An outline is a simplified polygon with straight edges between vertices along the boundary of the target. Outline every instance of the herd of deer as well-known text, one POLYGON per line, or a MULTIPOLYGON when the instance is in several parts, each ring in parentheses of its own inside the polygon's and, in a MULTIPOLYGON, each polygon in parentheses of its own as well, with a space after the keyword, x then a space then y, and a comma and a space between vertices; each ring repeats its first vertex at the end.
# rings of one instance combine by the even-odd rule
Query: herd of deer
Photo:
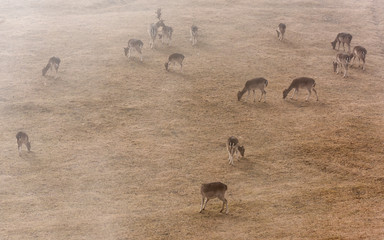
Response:
MULTIPOLYGON (((347 77, 348 66, 353 65, 355 58, 358 58, 360 68, 360 60, 363 62, 362 69, 365 70, 365 59, 367 51, 364 47, 358 46, 354 47, 352 53, 350 53, 350 46, 353 35, 346 33, 339 33, 336 38, 331 44, 334 50, 338 42, 338 51, 342 42, 344 53, 342 53, 337 53, 336 58, 333 62, 334 72, 338 73, 344 68, 344 77, 347 77), (348 53, 345 53, 344 43, 348 45, 348 53)), ((218 198, 224 203, 220 212, 222 212, 226 206, 226 213, 228 213, 228 202, 224 196, 228 186, 223 183, 219 182, 211 182, 213 183, 201 184, 201 191, 202 199, 200 213, 204 210, 208 201, 214 198, 218 198)), ((165 25, 161 17, 161 8, 156 11, 158 22, 151 24, 149 29, 150 41, 150 48, 154 48, 157 37, 164 43, 171 45, 173 28, 165 25)), ((299 89, 305 89, 309 92, 305 100, 308 101, 312 91, 316 94, 316 101, 318 97, 315 87, 316 84, 314 79, 306 77, 301 77, 293 80, 288 88, 283 91, 283 100, 293 88, 294 92, 290 98, 292 99, 299 89)), ((242 91, 238 91, 237 97, 239 102, 243 95, 248 91, 248 98, 252 90, 255 102, 256 101, 255 94, 255 90, 258 89, 262 92, 258 101, 260 102, 264 95, 264 103, 266 100, 266 93, 265 89, 268 85, 268 80, 264 78, 254 78, 246 82, 242 91)), ((236 160, 239 160, 239 153, 244 158, 245 148, 239 142, 237 138, 232 136, 228 138, 226 145, 229 157, 229 164, 233 165, 233 159, 236 154, 236 160)), ((138 39, 129 39, 127 47, 123 49, 126 57, 130 58, 133 50, 140 54, 140 61, 143 61, 142 54, 143 42, 138 39)), ((18 132, 16 136, 19 154, 21 155, 21 150, 23 143, 27 148, 29 152, 32 147, 27 134, 23 132, 18 132)), ((182 72, 182 64, 185 57, 179 53, 173 53, 168 57, 168 61, 164 65, 168 72, 171 64, 179 64, 182 72)), ((41 72, 44 77, 50 68, 52 72, 54 68, 57 73, 61 60, 56 57, 51 57, 46 66, 41 72)), ((280 23, 276 30, 278 39, 283 42, 286 29, 286 24, 280 23)), ((197 45, 198 30, 198 26, 192 25, 190 31, 192 45, 197 45)))

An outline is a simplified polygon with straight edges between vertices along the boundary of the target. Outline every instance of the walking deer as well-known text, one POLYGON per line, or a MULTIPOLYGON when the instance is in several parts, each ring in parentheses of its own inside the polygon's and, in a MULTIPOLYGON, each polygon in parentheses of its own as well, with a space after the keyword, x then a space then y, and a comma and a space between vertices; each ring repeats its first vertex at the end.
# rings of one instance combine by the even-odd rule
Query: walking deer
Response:
POLYGON ((365 56, 366 58, 367 51, 364 47, 360 46, 355 46, 353 49, 352 53, 353 57, 353 60, 351 66, 352 66, 356 57, 359 59, 359 66, 357 67, 360 67, 360 61, 361 59, 363 63, 362 68, 364 71, 365 69, 365 56))
POLYGON ((278 28, 276 30, 278 39, 281 41, 283 40, 286 28, 286 25, 282 23, 281 22, 278 26, 278 28))
POLYGON ((190 39, 192 43, 192 46, 196 44, 197 43, 198 31, 198 27, 194 25, 192 25, 190 29, 190 31, 191 39, 190 39))
POLYGON ((256 101, 255 94, 255 90, 258 89, 261 91, 261 95, 259 101, 260 102, 264 94, 264 103, 266 100, 266 94, 265 87, 267 87, 269 81, 263 78, 255 78, 250 80, 249 80, 246 82, 244 87, 242 91, 239 91, 237 95, 238 99, 239 102, 246 91, 247 92, 248 92, 247 100, 248 100, 250 93, 250 91, 253 91, 254 101, 255 102, 256 101))
POLYGON ((341 73, 341 68, 345 69, 344 70, 344 76, 343 74, 344 79, 346 76, 347 78, 348 66, 353 55, 354 54, 339 53, 336 55, 336 59, 337 60, 333 61, 334 72, 336 72, 336 74, 339 74, 339 69, 341 73))
POLYGON ((225 197, 225 193, 227 189, 227 185, 223 183, 219 182, 211 182, 213 183, 202 184, 201 187, 201 192, 202 198, 201 207, 199 212, 202 213, 203 209, 204 211, 207 204, 207 202, 211 199, 217 198, 220 199, 223 203, 222 207, 220 211, 221 212, 223 212, 224 208, 224 204, 226 206, 226 210, 225 213, 228 214, 228 202, 225 197))
POLYGON ((60 58, 56 57, 51 57, 48 62, 48 63, 45 68, 42 69, 42 76, 45 76, 48 70, 51 69, 51 72, 53 68, 55 69, 56 73, 57 74, 59 66, 61 61, 60 58))
POLYGON ((340 42, 341 44, 342 42, 344 51, 345 51, 345 47, 344 44, 347 44, 348 46, 348 52, 350 52, 350 46, 352 38, 352 35, 348 33, 338 33, 335 39, 331 44, 334 50, 338 42, 338 51, 340 47, 340 42))
POLYGON ((290 98, 291 100, 297 92, 298 92, 300 88, 305 89, 307 89, 308 93, 308 95, 306 99, 306 101, 308 101, 311 94, 312 89, 313 90, 316 96, 316 101, 318 101, 318 97, 317 92, 314 87, 315 87, 316 84, 314 79, 305 77, 301 77, 293 80, 289 87, 283 91, 283 99, 285 99, 290 91, 293 89, 295 90, 290 98))
POLYGON ((228 138, 227 143, 227 149, 229 156, 228 160, 230 165, 234 165, 233 162, 233 158, 236 153, 236 158, 239 162, 239 158, 238 154, 240 153, 243 158, 244 156, 245 150, 244 146, 240 146, 239 141, 236 137, 231 136, 231 137, 228 138))
POLYGON ((26 146, 28 150, 29 153, 31 149, 31 141, 30 143, 29 138, 27 134, 23 132, 18 132, 16 135, 16 136, 18 147, 19 156, 20 154, 21 156, 22 144, 26 145, 26 146))
POLYGON ((142 52, 143 42, 141 40, 135 39, 130 39, 128 42, 128 47, 126 48, 124 48, 125 56, 129 55, 128 56, 129 59, 133 48, 134 49, 140 54, 140 60, 143 61, 142 56, 142 52))
POLYGON ((177 62, 179 64, 181 68, 180 68, 182 72, 182 64, 185 57, 184 56, 184 55, 178 53, 174 53, 170 55, 168 59, 168 60, 169 61, 164 64, 165 66, 165 68, 168 72, 169 70, 170 65, 172 62, 174 66, 177 62))

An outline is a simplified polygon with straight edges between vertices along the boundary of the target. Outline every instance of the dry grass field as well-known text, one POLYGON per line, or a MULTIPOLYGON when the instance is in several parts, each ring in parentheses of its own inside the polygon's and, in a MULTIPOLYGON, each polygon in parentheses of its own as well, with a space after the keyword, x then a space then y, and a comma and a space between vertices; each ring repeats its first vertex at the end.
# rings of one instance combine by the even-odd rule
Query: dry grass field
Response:
POLYGON ((133 0, 15 0, 5 0, 0 7, 0 217, 0 239, 118 239, 384 239, 384 2, 376 0, 321 1, 309 0, 222 0, 185 0, 177 1, 133 0), (349 79, 333 73, 332 62, 337 52, 330 45, 339 31, 353 34, 352 46, 361 45, 368 49, 366 71, 354 67, 349 70, 349 79), (209 202, 205 211, 200 213, 200 184, 220 180, 228 185, 229 215, 220 214, 221 202, 216 199, 209 202), (150 49, 147 28, 156 21, 155 10, 161 7, 165 23, 174 28, 173 43, 170 47, 157 41, 155 49, 150 49), (306 92, 301 90, 298 100, 282 100, 282 92, 295 77, 309 76, 316 80, 319 102, 312 93, 309 103, 305 102, 306 92), (266 103, 252 102, 252 98, 237 101, 236 95, 248 79, 262 77, 269 80, 266 103), (245 157, 233 166, 228 165, 225 141, 234 134, 245 146, 245 157), (143 63, 137 58, 126 59, 123 49, 131 37, 144 41, 143 63), (165 72, 164 63, 174 51, 185 55, 183 73, 177 67, 165 72), (32 143, 32 151, 28 153, 23 145, 22 156, 18 155, 15 135, 19 131, 26 131, 32 143), (41 70, 52 56, 61 57, 61 63, 58 74, 48 72, 48 77, 41 77, 41 70), (189 38, 189 27, 196 23, 200 32, 199 42, 192 48, 189 38), (275 30, 280 21, 287 25, 285 41, 278 41, 275 30))

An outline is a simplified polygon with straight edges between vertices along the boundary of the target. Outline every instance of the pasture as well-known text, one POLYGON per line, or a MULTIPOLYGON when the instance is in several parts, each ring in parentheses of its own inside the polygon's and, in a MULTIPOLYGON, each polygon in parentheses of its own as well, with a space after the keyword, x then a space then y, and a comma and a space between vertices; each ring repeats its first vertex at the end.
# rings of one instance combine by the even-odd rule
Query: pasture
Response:
POLYGON ((5 1, 0 8, 0 49, 0 239, 119 239, 384 239, 384 67, 384 1, 246 0, 235 1, 201 0, 161 1, 149 0, 36 0, 5 1), (351 46, 362 45, 368 50, 365 72, 356 65, 348 70, 348 78, 334 74, 332 62, 337 53, 330 44, 339 32, 349 32, 353 37, 351 46), (219 181, 227 185, 228 215, 219 213, 222 201, 211 200, 200 214, 200 184, 219 181), (293 79, 303 76, 315 79, 319 101, 312 95, 308 102, 304 102, 307 92, 300 91, 298 100, 283 99, 283 91, 293 79), (157 8, 162 8, 162 19, 174 29, 171 47, 156 40, 154 49, 150 49, 148 30, 150 24, 157 21, 155 13, 157 8), (253 96, 237 101, 237 95, 247 80, 261 76, 267 79, 266 102, 253 102, 253 96), (245 157, 230 167, 225 144, 229 136, 237 136, 245 148, 245 157), (137 54, 131 60, 124 56, 124 48, 132 37, 144 42, 142 63, 137 54), (166 72, 164 65, 171 53, 181 53, 185 56, 182 73, 177 66, 166 72), (15 135, 19 130, 28 133, 32 146, 31 153, 24 147, 19 157, 15 135), (51 56, 60 57, 61 63, 57 75, 49 71, 44 78, 40 72, 51 56), (193 23, 200 28, 196 46, 191 45, 189 29, 193 23), (278 41, 276 29, 280 22, 287 26, 283 41, 278 41))

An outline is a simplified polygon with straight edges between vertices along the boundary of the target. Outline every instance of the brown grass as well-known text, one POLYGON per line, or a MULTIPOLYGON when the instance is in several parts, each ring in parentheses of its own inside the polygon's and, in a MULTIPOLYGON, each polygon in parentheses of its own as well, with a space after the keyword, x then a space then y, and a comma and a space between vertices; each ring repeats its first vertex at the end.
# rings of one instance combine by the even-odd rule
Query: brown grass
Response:
POLYGON ((37 1, 5 1, 0 18, 0 124, 0 194, 0 239, 384 239, 384 156, 383 39, 384 4, 380 1, 247 0, 241 1, 201 1, 108 0, 78 1, 41 0, 37 1), (332 61, 336 53, 329 45, 339 31, 353 34, 352 45, 362 45, 368 50, 366 71, 352 67, 346 80, 332 73, 332 61), (203 214, 199 214, 200 183, 222 181, 228 185, 229 215, 220 214, 221 201, 211 200, 203 214), (294 77, 311 76, 316 80, 320 101, 304 102, 304 90, 299 95, 299 101, 282 100, 282 92, 294 77), (155 10, 162 7, 164 22, 174 28, 173 46, 168 47, 157 42, 155 50, 149 49, 147 28, 155 19, 155 10), (238 102, 235 93, 243 88, 245 81, 255 77, 264 77, 269 80, 266 103, 238 102), (245 157, 233 167, 228 165, 225 141, 231 134, 239 137, 246 147, 245 157), (123 49, 130 38, 143 39, 143 64, 137 58, 129 60, 124 56, 123 49), (183 53, 186 57, 182 74, 176 69, 166 73, 163 65, 169 55, 175 52, 183 53), (27 132, 32 140, 32 152, 18 156, 15 135, 20 130, 27 132), (62 61, 57 77, 41 77, 41 70, 51 56, 59 56, 62 61), (197 46, 193 48, 189 41, 189 28, 193 23, 200 27, 200 37, 197 46), (280 21, 287 25, 285 41, 278 41, 275 30, 280 21))

